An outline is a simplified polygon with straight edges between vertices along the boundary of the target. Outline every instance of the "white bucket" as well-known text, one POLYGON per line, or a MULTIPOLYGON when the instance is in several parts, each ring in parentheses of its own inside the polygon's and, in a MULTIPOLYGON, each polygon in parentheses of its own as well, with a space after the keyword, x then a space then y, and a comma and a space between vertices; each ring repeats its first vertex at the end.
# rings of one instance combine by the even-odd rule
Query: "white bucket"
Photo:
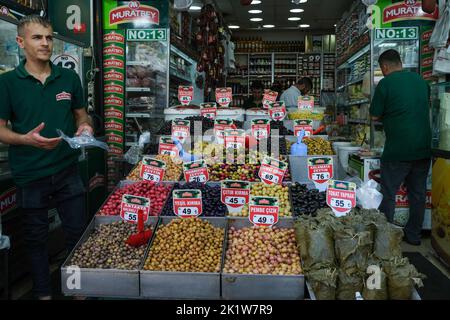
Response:
POLYGON ((338 154, 339 150, 337 150, 341 147, 348 147, 352 145, 351 142, 333 142, 332 145, 333 151, 334 149, 335 154, 338 154))
POLYGON ((349 154, 356 152, 360 150, 360 147, 344 146, 340 147, 339 146, 338 152, 339 150, 339 160, 341 164, 345 171, 347 171, 348 166, 348 162, 349 154))

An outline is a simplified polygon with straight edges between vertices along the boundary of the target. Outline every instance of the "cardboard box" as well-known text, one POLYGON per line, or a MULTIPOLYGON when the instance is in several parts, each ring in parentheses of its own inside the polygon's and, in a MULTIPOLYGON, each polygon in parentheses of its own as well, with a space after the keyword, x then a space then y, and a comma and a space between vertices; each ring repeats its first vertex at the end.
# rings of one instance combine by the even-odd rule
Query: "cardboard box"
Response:
POLYGON ((348 170, 350 174, 357 176, 364 182, 370 181, 369 172, 380 169, 380 157, 362 157, 356 154, 349 154, 349 165, 348 170))

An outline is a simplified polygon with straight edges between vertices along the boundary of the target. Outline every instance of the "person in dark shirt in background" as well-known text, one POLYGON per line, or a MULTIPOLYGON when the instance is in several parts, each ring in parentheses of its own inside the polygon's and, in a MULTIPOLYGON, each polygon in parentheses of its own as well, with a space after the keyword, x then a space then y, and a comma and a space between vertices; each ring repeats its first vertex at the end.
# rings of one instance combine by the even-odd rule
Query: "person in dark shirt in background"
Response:
POLYGON ((248 99, 244 102, 243 109, 260 108, 262 108, 262 101, 264 93, 264 88, 263 84, 259 81, 256 81, 252 83, 251 90, 251 94, 248 99))

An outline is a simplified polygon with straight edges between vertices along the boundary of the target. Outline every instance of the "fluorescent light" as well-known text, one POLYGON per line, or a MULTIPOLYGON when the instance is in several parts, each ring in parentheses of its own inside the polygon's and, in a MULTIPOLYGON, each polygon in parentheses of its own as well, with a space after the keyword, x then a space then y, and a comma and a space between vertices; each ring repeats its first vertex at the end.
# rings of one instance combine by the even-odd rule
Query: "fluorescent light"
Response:
POLYGON ((198 11, 202 9, 202 7, 197 5, 193 5, 189 7, 189 10, 194 11, 198 11))
POLYGON ((297 4, 305 3, 308 1, 306 0, 291 0, 292 3, 297 4))
POLYGON ((299 17, 289 17, 288 20, 291 21, 298 21, 302 19, 299 17))
POLYGON ((268 24, 270 25, 263 25, 264 28, 274 28, 275 26, 276 25, 272 25, 268 24))
POLYGON ((231 29, 238 29, 241 27, 237 25, 229 25, 228 27, 231 29))
POLYGON ((304 12, 304 9, 297 8, 295 9, 291 9, 290 12, 293 13, 300 13, 304 12))
POLYGON ((251 18, 250 21, 257 22, 263 21, 263 19, 261 18, 251 18))
POLYGON ((262 13, 262 10, 249 10, 248 12, 251 14, 258 14, 262 13))
POLYGON ((251 3, 251 5, 254 5, 261 4, 261 1, 259 0, 253 0, 251 3))
POLYGON ((308 28, 311 26, 308 24, 302 24, 298 26, 301 28, 308 28))

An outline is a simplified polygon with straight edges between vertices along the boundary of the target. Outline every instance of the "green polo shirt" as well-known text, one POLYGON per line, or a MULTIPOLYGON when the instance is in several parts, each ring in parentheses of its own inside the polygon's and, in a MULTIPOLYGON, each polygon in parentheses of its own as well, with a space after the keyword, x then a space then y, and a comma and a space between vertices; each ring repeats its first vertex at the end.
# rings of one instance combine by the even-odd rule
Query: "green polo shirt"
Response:
MULTIPOLYGON (((51 74, 43 84, 27 72, 24 66, 25 60, 15 69, 0 75, 0 119, 11 121, 13 131, 20 134, 25 134, 36 127, 42 122, 46 124, 40 134, 47 138, 53 138, 58 136, 56 129, 61 129, 67 136, 73 136, 75 132, 75 122, 72 110, 84 107, 83 91, 79 77, 73 70, 65 69, 51 64, 51 74)), ((61 142, 54 150, 45 150, 34 147, 21 145, 11 145, 9 149, 9 161, 13 177, 17 185, 21 186, 41 178, 52 175, 77 163, 77 159, 80 154, 78 150, 71 149, 65 141, 61 142)))
POLYGON ((383 124, 386 137, 386 141, 382 158, 385 161, 411 161, 429 158, 431 157, 431 138, 430 115, 430 89, 428 83, 424 81, 420 75, 416 73, 407 71, 398 71, 390 74, 379 82, 374 94, 370 109, 370 114, 376 117, 380 117, 383 124))

